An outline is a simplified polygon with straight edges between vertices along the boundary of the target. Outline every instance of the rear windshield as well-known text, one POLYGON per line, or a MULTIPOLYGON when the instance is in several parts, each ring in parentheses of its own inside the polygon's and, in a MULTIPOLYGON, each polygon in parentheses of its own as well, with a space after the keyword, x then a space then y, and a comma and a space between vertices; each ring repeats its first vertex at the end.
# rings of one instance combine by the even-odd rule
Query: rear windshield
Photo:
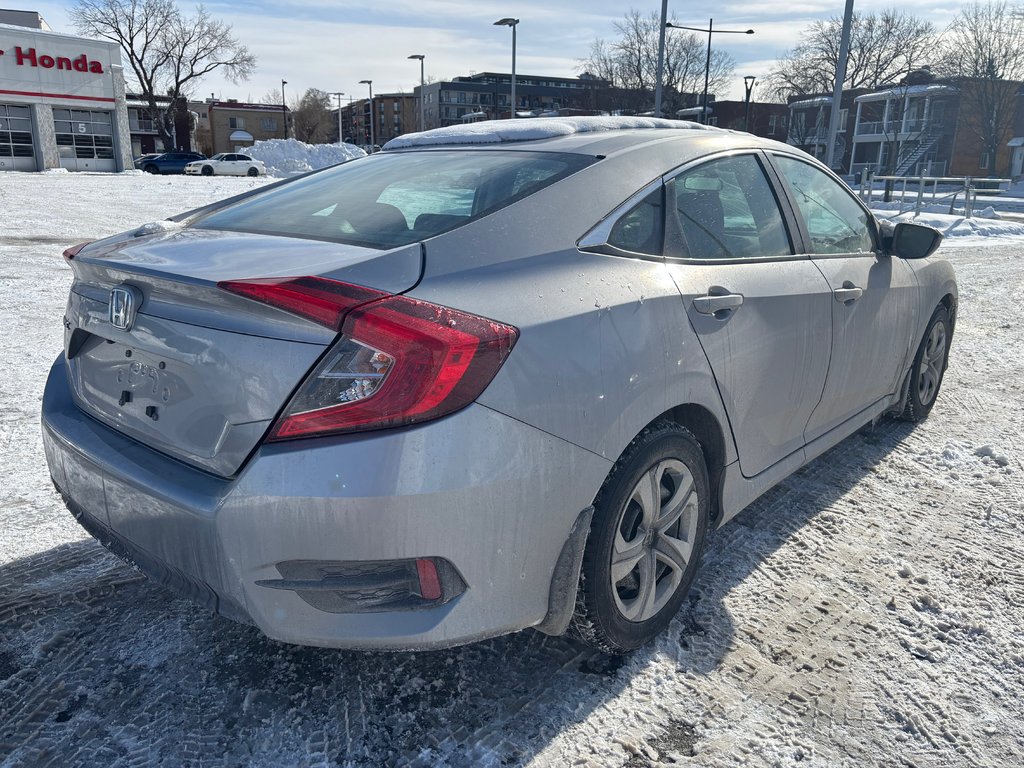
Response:
POLYGON ((342 242, 377 248, 390 248, 421 240, 454 228, 510 204, 594 162, 594 158, 581 155, 533 152, 457 150, 380 154, 350 162, 273 189, 203 217, 192 226, 200 228, 248 232, 342 242))

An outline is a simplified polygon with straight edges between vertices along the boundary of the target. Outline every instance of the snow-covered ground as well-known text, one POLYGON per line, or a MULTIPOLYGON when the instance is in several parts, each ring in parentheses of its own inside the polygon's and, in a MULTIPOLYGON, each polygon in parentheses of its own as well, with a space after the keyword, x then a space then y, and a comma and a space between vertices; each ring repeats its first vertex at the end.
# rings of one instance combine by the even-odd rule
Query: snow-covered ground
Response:
POLYGON ((713 537, 692 597, 657 643, 623 660, 594 654, 569 641, 529 631, 450 651, 416 654, 353 653, 282 645, 207 612, 145 580, 84 535, 51 489, 41 448, 37 410, 47 369, 61 347, 61 321, 70 274, 59 254, 67 245, 119 231, 264 183, 263 179, 0 173, 0 568, 0 766, 491 766, 804 765, 1011 766, 1022 764, 1024 679, 1024 523, 1024 357, 1021 352, 1024 323, 1024 227, 960 236, 956 218, 936 221, 952 234, 941 252, 956 265, 961 289, 960 315, 945 385, 930 419, 917 427, 889 421, 851 438, 771 491, 713 537))

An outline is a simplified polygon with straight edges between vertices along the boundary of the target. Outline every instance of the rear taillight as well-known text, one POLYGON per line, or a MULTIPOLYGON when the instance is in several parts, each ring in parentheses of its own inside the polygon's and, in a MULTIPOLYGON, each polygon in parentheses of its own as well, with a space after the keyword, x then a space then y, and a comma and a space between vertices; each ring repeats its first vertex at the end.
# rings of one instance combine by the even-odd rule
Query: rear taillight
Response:
POLYGON ((267 439, 280 440, 332 433, 372 430, 416 423, 447 415, 473 402, 486 388, 510 352, 519 334, 516 328, 453 309, 402 296, 391 296, 360 307, 347 314, 339 340, 300 388, 267 439))
POLYGON ((63 251, 63 256, 68 262, 76 257, 79 252, 93 241, 86 241, 73 246, 63 251))
POLYGON ((320 278, 300 277, 222 282, 219 288, 271 305, 342 332, 339 338, 301 385, 266 439, 275 441, 337 433, 374 430, 417 423, 447 415, 473 402, 485 389, 500 368, 519 336, 515 327, 428 302, 320 278))
POLYGON ((385 293, 364 287, 317 277, 285 277, 219 282, 218 288, 270 305, 305 318, 334 330, 339 330, 347 312, 359 305, 389 295, 385 293))

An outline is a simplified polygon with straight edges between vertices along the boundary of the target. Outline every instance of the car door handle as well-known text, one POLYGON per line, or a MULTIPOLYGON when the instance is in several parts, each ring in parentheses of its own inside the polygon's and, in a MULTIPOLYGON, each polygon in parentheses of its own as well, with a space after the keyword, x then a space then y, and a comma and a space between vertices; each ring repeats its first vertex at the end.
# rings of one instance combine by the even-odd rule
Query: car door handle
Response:
POLYGON ((845 283, 843 288, 835 289, 833 293, 836 300, 842 303, 848 303, 858 300, 863 294, 863 289, 850 283, 845 283))
POLYGON ((739 307, 743 304, 744 296, 737 294, 724 294, 720 295, 711 295, 699 297, 693 299, 693 306, 696 311, 700 313, 719 317, 720 313, 726 313, 739 307))

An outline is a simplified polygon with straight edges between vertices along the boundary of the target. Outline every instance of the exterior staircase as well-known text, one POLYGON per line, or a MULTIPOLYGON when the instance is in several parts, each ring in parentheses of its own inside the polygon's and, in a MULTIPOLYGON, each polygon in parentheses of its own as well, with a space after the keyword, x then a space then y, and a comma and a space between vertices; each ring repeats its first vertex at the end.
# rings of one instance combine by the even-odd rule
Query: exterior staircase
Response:
POLYGON ((899 161, 893 175, 898 176, 907 175, 914 167, 938 142, 940 134, 938 127, 931 127, 916 140, 904 143, 901 149, 899 161))

